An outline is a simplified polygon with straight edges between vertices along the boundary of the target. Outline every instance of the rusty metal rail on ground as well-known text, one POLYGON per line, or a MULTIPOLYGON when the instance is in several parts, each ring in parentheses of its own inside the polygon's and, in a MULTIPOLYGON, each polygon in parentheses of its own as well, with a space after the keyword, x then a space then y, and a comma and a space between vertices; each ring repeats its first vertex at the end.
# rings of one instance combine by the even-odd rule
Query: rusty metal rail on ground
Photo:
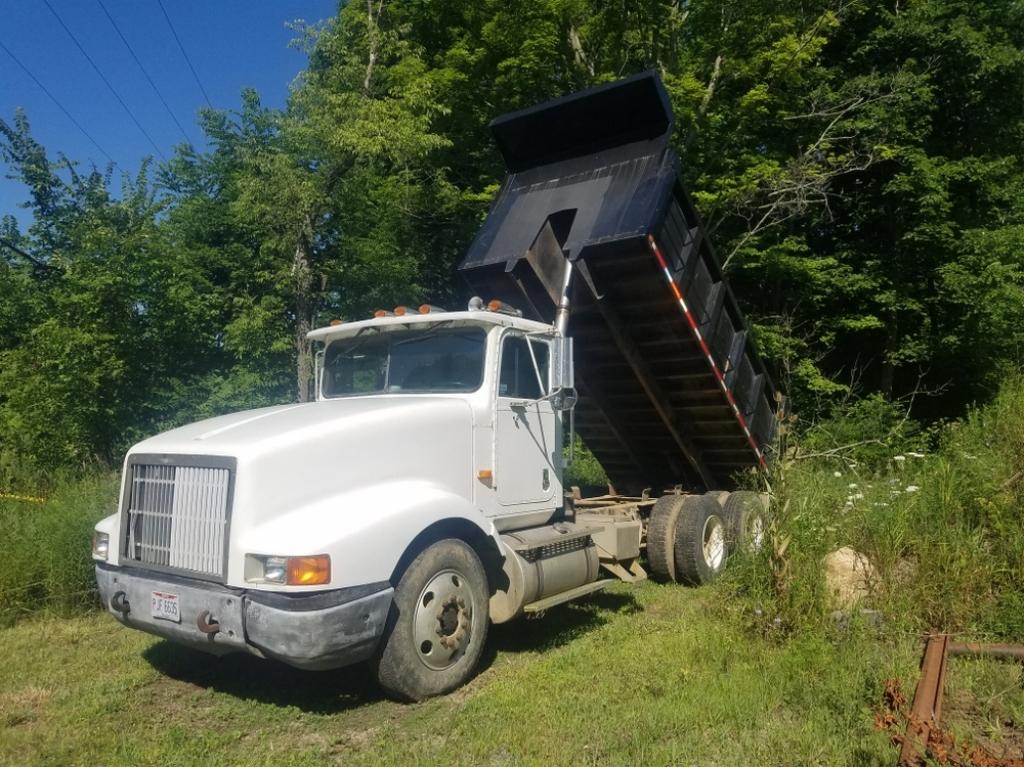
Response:
POLYGON ((1007 644, 953 643, 948 635, 934 635, 929 638, 922 661, 921 674, 915 693, 897 767, 915 767, 923 763, 923 757, 927 753, 933 730, 937 732, 940 728, 945 677, 949 656, 986 657, 1007 660, 1024 660, 1024 645, 1007 644))

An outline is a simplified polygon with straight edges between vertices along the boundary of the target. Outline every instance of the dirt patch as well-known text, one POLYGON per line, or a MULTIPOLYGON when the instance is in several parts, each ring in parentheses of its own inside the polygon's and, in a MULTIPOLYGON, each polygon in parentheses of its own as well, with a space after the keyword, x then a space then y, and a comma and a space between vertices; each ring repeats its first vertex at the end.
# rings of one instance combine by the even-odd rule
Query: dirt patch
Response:
POLYGON ((52 695, 51 691, 45 688, 34 686, 28 686, 15 691, 0 694, 0 725, 7 727, 13 727, 28 724, 36 720, 52 695))
POLYGON ((1019 760, 1024 764, 1024 722, 1017 721, 999 704, 998 700, 982 700, 976 695, 966 690, 951 690, 946 696, 944 704, 944 720, 950 728, 959 733, 970 733, 974 742, 986 751, 1001 760, 1019 760))
POLYGON ((899 749, 903 747, 909 725, 919 726, 928 724, 923 752, 919 745, 907 764, 916 767, 937 764, 946 767, 1024 767, 1024 752, 1020 751, 1022 734, 1013 722, 1009 722, 1014 732, 1002 732, 995 741, 980 725, 991 725, 991 718, 976 718, 981 715, 977 705, 983 702, 965 691, 959 691, 952 696, 953 700, 944 700, 943 719, 937 725, 933 722, 923 723, 911 714, 906 696, 898 680, 888 679, 885 684, 882 705, 875 714, 875 726, 889 734, 891 742, 899 749), (962 730, 959 722, 971 728, 971 721, 963 718, 969 711, 975 729, 962 730))

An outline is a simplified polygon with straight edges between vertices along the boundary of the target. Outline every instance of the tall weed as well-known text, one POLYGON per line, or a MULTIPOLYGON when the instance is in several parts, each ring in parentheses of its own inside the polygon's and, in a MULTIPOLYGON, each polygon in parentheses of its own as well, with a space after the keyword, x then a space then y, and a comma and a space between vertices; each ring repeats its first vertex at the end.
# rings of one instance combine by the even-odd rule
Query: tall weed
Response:
MULTIPOLYGON (((856 423, 824 424, 816 433, 860 435, 868 442, 844 453, 840 462, 834 452, 802 460, 800 451, 788 451, 788 459, 777 462, 769 481, 774 501, 767 551, 734 569, 732 582, 752 599, 774 625, 799 631, 829 626, 833 606, 824 584, 823 556, 846 545, 866 555, 875 569, 870 596, 863 606, 882 610, 887 626, 907 632, 936 631, 958 632, 975 637, 1019 638, 1024 635, 1024 384, 1024 377, 1009 378, 993 402, 971 411, 963 420, 945 425, 931 438, 934 450, 923 453, 920 433, 906 428, 897 440, 887 417, 877 422, 888 429, 877 442, 863 436, 864 413, 855 413, 856 423)), ((879 416, 880 406, 873 403, 867 411, 879 416)))
POLYGON ((33 490, 23 486, 18 493, 6 492, 0 500, 0 625, 10 623, 28 614, 39 611, 64 612, 89 606, 93 603, 94 580, 90 549, 92 528, 99 519, 113 512, 116 499, 116 479, 110 472, 62 481, 54 486, 33 490), (31 493, 46 493, 45 497, 31 493))

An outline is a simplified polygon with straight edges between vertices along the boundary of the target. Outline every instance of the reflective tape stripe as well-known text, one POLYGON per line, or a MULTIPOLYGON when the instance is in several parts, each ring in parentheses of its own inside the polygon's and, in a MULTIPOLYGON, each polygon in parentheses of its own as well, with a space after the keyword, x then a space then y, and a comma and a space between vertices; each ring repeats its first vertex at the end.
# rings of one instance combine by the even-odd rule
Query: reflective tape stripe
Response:
POLYGON ((766 468, 766 462, 761 451, 748 426, 746 421, 725 381, 724 376, 714 359, 684 298, 669 269, 666 261, 652 234, 647 237, 651 249, 673 293, 677 300, 692 331, 714 374, 733 409, 734 414, 758 460, 761 467, 766 468))

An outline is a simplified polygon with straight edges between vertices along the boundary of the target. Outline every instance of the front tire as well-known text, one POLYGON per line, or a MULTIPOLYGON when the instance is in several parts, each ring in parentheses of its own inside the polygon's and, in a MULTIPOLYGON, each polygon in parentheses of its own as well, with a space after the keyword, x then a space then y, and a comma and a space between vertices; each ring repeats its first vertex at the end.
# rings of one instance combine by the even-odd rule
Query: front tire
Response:
POLYGON ((489 622, 489 603, 487 577, 479 558, 472 548, 461 540, 447 539, 433 544, 416 557, 399 581, 381 645, 374 663, 378 683, 388 696, 401 701, 417 701, 452 691, 466 682, 475 670, 483 650, 489 622))

